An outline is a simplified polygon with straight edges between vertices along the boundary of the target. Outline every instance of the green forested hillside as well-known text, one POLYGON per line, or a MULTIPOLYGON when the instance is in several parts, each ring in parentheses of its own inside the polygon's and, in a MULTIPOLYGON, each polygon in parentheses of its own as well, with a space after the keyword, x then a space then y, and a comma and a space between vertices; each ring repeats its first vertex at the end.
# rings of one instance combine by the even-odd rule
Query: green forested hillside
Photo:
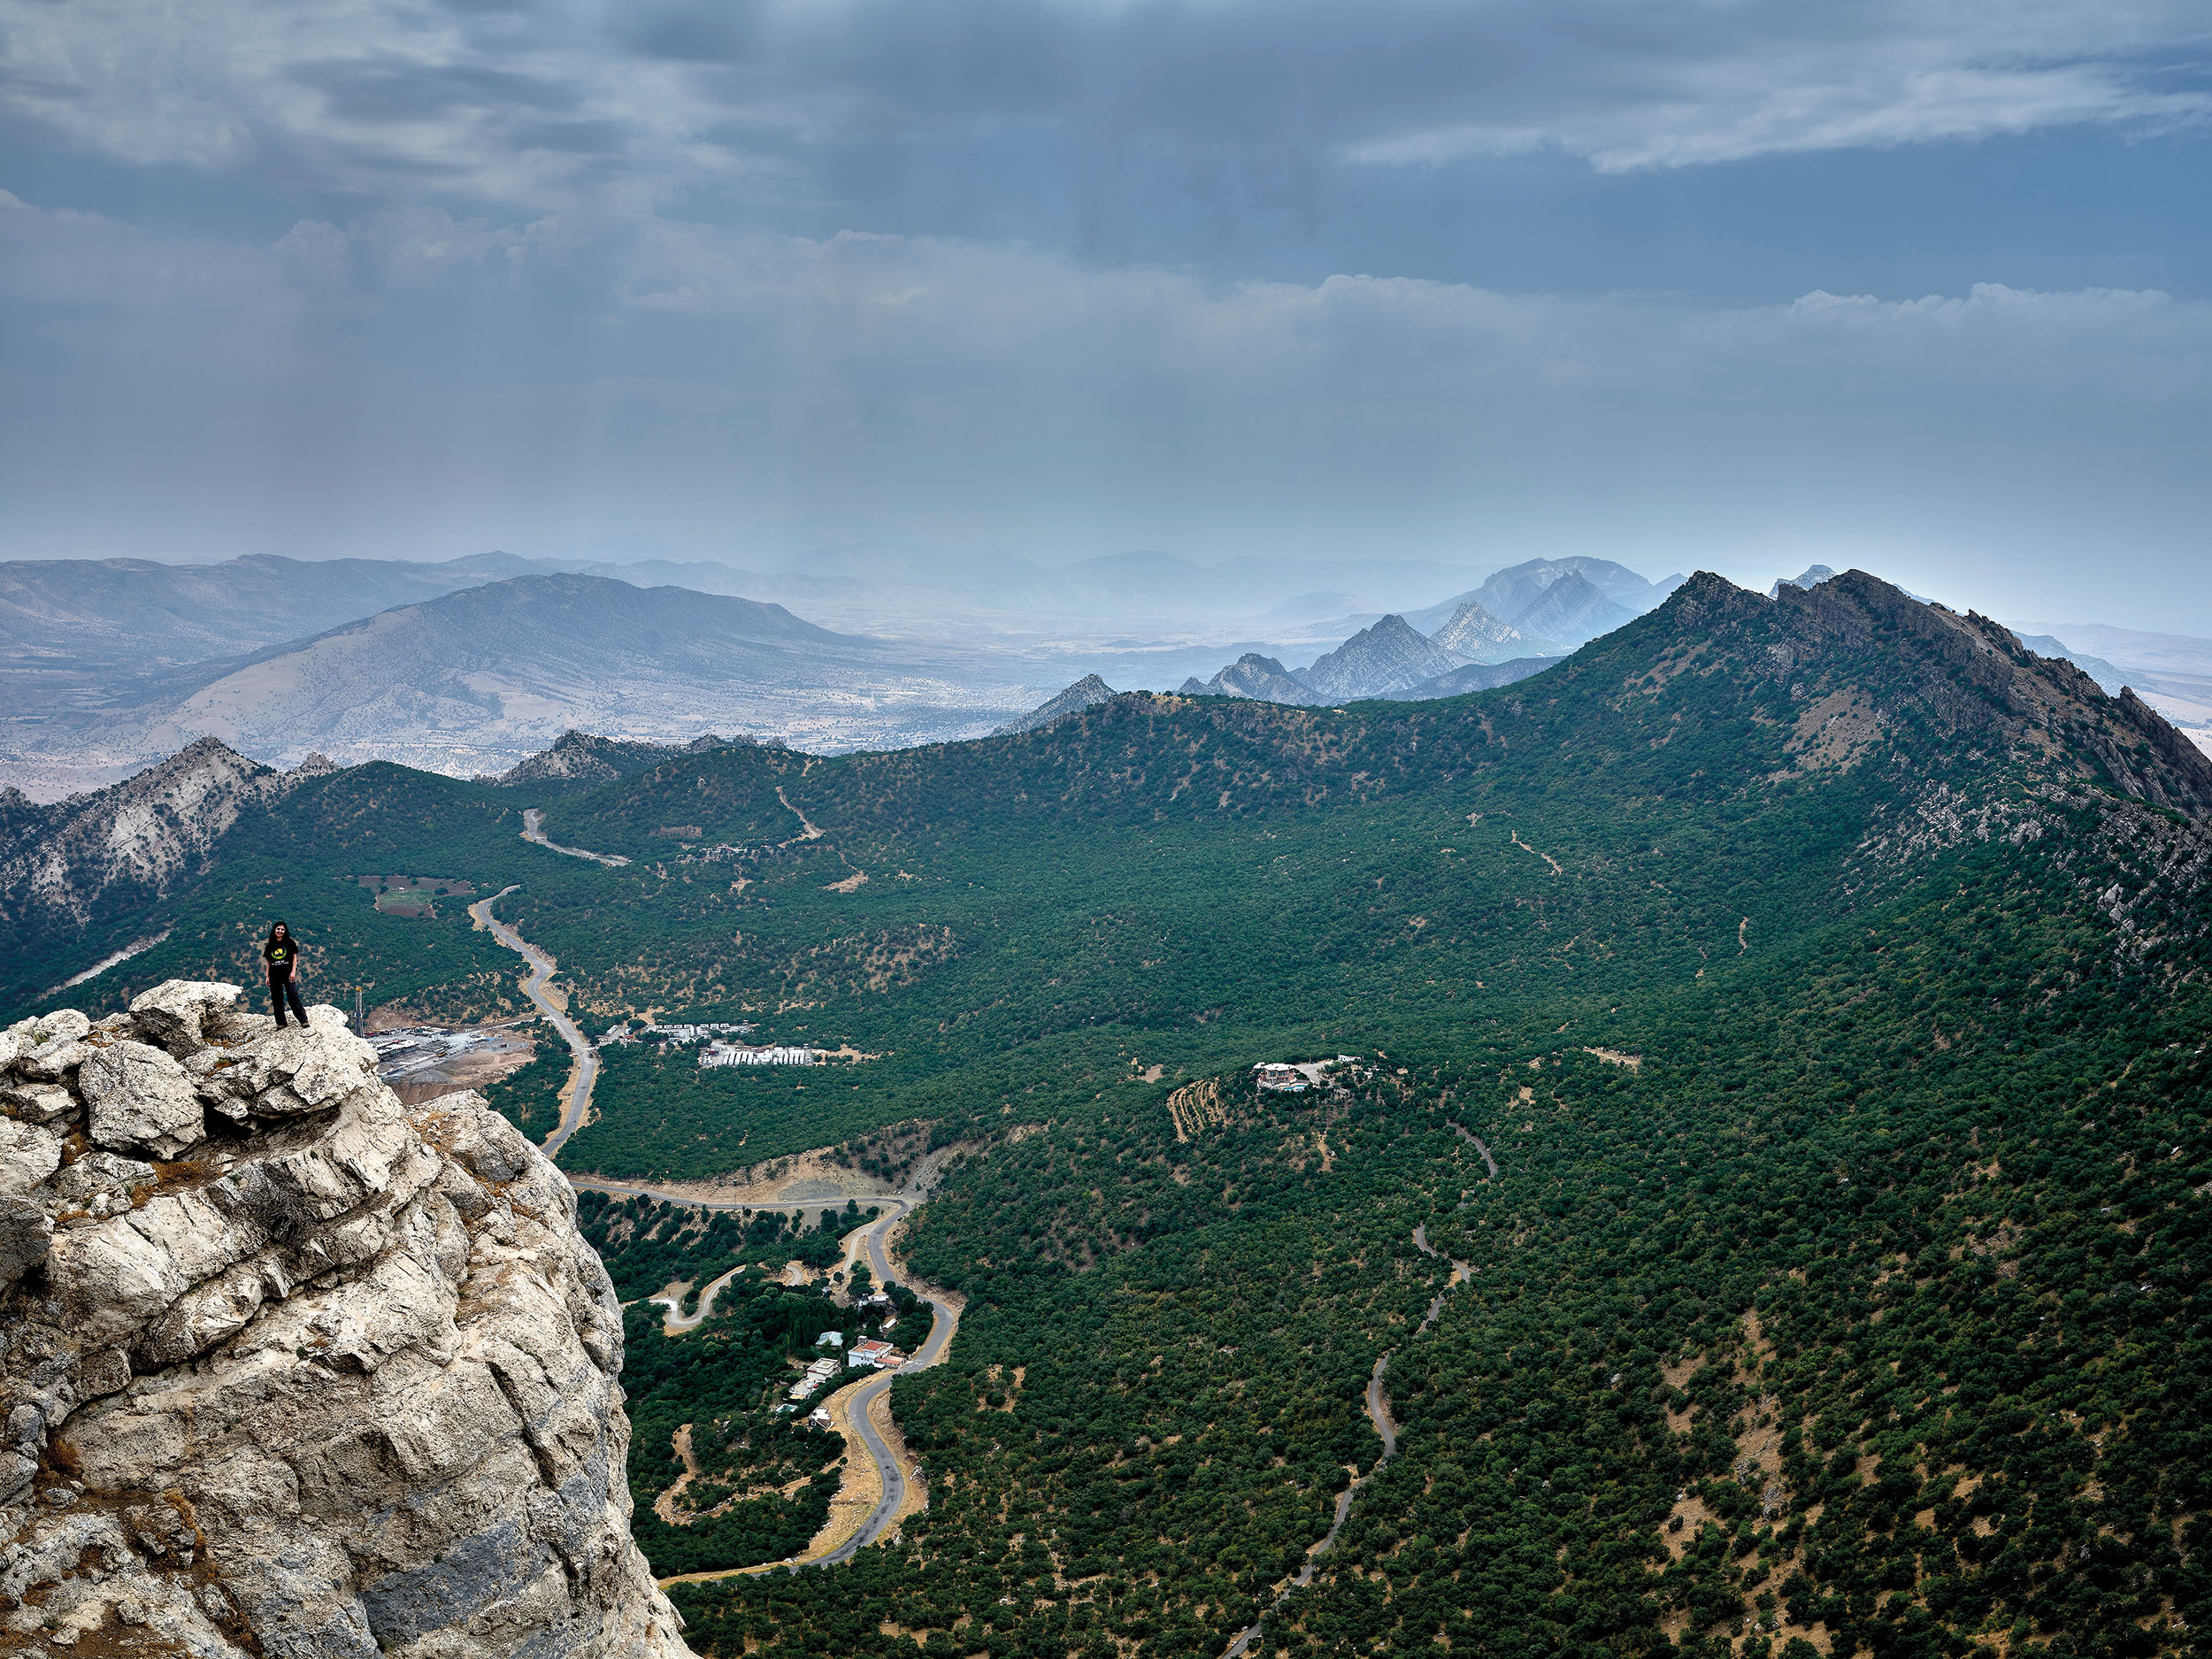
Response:
MULTIPOLYGON (((1402 1438, 1317 1573, 1273 1615, 1254 1652, 1940 1656, 2183 1652, 2204 1617, 2206 1294, 2212 765, 2141 705, 2026 653, 1996 626, 1930 609, 1856 573, 1770 602, 1706 577, 1540 677, 1460 700, 1330 710, 1133 695, 1008 739, 829 761, 760 747, 705 752, 556 802, 367 767, 306 784, 229 841, 207 876, 110 929, 173 928, 134 978, 226 962, 271 889, 325 949, 325 973, 449 1010, 512 1000, 513 961, 461 924, 377 916, 354 876, 386 867, 472 880, 545 949, 594 1016, 687 1010, 846 1052, 807 1071, 697 1071, 673 1056, 618 1056, 563 1164, 609 1174, 703 1175, 910 1122, 965 1150, 911 1226, 910 1260, 970 1301, 949 1364, 895 1384, 895 1410, 931 1476, 930 1513, 836 1571, 681 1589, 703 1653, 1218 1654, 1274 1597, 1380 1448, 1361 1397, 1379 1359, 1402 1438), (1341 1089, 1256 1095, 1255 1060, 1361 1056, 1341 1089), (522 843, 516 809, 532 803, 555 841, 632 857, 611 870, 522 843)), ((699 1339, 639 1339, 657 1401, 710 1388, 715 1320, 699 1339)), ((658 1426, 634 1473, 649 1492, 672 1455, 658 1426)))
POLYGON ((1325 1530, 1338 1463, 1372 1468, 1381 1446, 1361 1413, 1361 1385, 1384 1353, 1401 1451, 1358 1501, 1315 1586, 1284 1605, 1256 1651, 1307 1654, 1777 1652, 2145 1654, 2190 1650, 2208 1590, 2200 1516, 2212 1451, 2205 1111, 2212 1094, 2204 985, 2131 964, 2075 892, 2066 849, 1982 849, 1870 913, 1817 929, 1779 960, 1729 964, 1656 999, 1636 1022, 1635 1067, 1589 1053, 1583 1029, 1453 1050, 1319 1101, 1225 1084, 1226 1121, 1181 1143, 1157 1094, 1068 1119, 966 1163, 918 1223, 913 1259, 972 1296, 954 1365, 897 1385, 898 1412, 933 1477, 932 1511, 893 1548, 839 1573, 680 1590, 695 1642, 717 1653, 881 1650, 887 1627, 960 1653, 1220 1652, 1325 1530), (1495 1180, 1452 1124, 1476 1132, 1500 1160, 1495 1180), (1448 1287, 1447 1257, 1474 1271, 1448 1287))

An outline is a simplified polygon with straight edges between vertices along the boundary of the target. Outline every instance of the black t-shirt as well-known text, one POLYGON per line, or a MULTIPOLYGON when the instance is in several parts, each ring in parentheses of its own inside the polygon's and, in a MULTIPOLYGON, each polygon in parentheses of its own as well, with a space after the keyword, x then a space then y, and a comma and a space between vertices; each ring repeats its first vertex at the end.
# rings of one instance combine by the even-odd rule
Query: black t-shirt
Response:
POLYGON ((265 944, 263 954, 269 971, 273 974, 287 973, 291 968, 297 953, 296 942, 288 938, 273 941, 265 944))

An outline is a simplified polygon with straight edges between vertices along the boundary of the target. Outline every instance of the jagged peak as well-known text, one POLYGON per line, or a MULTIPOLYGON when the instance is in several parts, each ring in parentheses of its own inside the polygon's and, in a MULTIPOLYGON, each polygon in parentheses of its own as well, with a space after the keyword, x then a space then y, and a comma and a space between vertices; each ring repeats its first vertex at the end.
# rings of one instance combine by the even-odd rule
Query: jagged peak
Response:
POLYGON ((992 735, 1005 736, 1040 729, 1114 698, 1116 692, 1099 674, 1093 672, 1076 681, 1032 711, 998 727, 992 735))
POLYGON ((197 739, 163 761, 157 762, 135 777, 142 778, 151 773, 184 769, 213 762, 229 764, 244 772, 273 772, 272 768, 237 751, 219 737, 208 733, 197 739))
POLYGON ((475 781, 505 788, 527 784, 597 784, 647 769, 679 756, 705 753, 718 749, 751 745, 755 740, 741 735, 729 739, 710 732, 687 741, 619 738, 592 733, 572 727, 563 732, 549 747, 519 761, 503 773, 480 777, 475 781))

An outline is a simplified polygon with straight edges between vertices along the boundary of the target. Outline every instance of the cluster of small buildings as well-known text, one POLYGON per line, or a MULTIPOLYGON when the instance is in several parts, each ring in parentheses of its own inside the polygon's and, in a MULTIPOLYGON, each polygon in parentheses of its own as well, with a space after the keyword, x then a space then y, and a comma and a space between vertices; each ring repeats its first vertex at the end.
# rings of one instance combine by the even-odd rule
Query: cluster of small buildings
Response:
MULTIPOLYGON (((786 1391, 788 1402, 805 1402, 833 1379, 841 1368, 897 1369, 907 1357, 886 1340, 870 1339, 855 1343, 849 1353, 830 1353, 810 1363, 800 1379, 786 1391)), ((828 1331, 818 1337, 815 1346, 841 1351, 846 1341, 842 1332, 828 1331)), ((828 1426, 829 1417, 826 1408, 817 1407, 805 1420, 814 1426, 828 1426)), ((787 1403, 775 1408, 778 1413, 793 1411, 796 1405, 787 1403)))
POLYGON ((718 1040, 710 1042, 700 1053, 697 1064, 702 1068, 755 1064, 779 1065, 810 1065, 818 1063, 821 1052, 810 1047, 732 1043, 718 1040))
MULTIPOLYGON (((864 1340, 855 1344, 844 1363, 848 1367, 879 1367, 895 1369, 905 1357, 895 1350, 890 1342, 879 1340, 864 1340)), ((818 1337, 815 1346, 842 1348, 845 1340, 841 1332, 829 1331, 818 1337)), ((834 1360, 824 1359, 814 1362, 816 1367, 827 1365, 834 1370, 834 1360)))
POLYGON ((1301 1092, 1321 1080, 1321 1073, 1331 1067, 1358 1064, 1358 1056, 1340 1053, 1333 1061, 1293 1064, 1271 1062, 1261 1063, 1254 1067, 1256 1086, 1259 1089, 1294 1093, 1301 1092))
POLYGON ((878 1329, 887 1332, 895 1326, 897 1318, 893 1300, 887 1292, 878 1291, 855 1301, 853 1306, 865 1316, 880 1312, 884 1315, 878 1329))
POLYGON ((748 1035, 756 1028, 749 1023, 683 1023, 680 1024, 649 1024, 644 1027, 641 1035, 644 1038, 678 1045, 687 1045, 716 1041, 726 1035, 748 1035))

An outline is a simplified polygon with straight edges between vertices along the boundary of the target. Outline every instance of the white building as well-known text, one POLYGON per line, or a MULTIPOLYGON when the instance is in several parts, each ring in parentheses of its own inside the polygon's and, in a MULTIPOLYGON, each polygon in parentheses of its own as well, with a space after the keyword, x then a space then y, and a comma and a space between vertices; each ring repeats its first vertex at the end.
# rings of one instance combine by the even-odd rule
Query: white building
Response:
POLYGON ((714 1041, 725 1035, 747 1035, 755 1028, 749 1024, 712 1023, 685 1023, 681 1024, 656 1024, 646 1025, 643 1034, 667 1042, 687 1044, 714 1041))
POLYGON ((716 1041, 710 1042, 700 1055, 698 1064, 702 1068, 753 1064, 773 1065, 810 1065, 818 1063, 819 1051, 804 1046, 758 1046, 716 1041))
POLYGON ((808 1366, 803 1378, 787 1391, 787 1398, 794 1401, 803 1401, 808 1398, 833 1376, 839 1367, 839 1362, 835 1358, 826 1357, 815 1361, 808 1366))

